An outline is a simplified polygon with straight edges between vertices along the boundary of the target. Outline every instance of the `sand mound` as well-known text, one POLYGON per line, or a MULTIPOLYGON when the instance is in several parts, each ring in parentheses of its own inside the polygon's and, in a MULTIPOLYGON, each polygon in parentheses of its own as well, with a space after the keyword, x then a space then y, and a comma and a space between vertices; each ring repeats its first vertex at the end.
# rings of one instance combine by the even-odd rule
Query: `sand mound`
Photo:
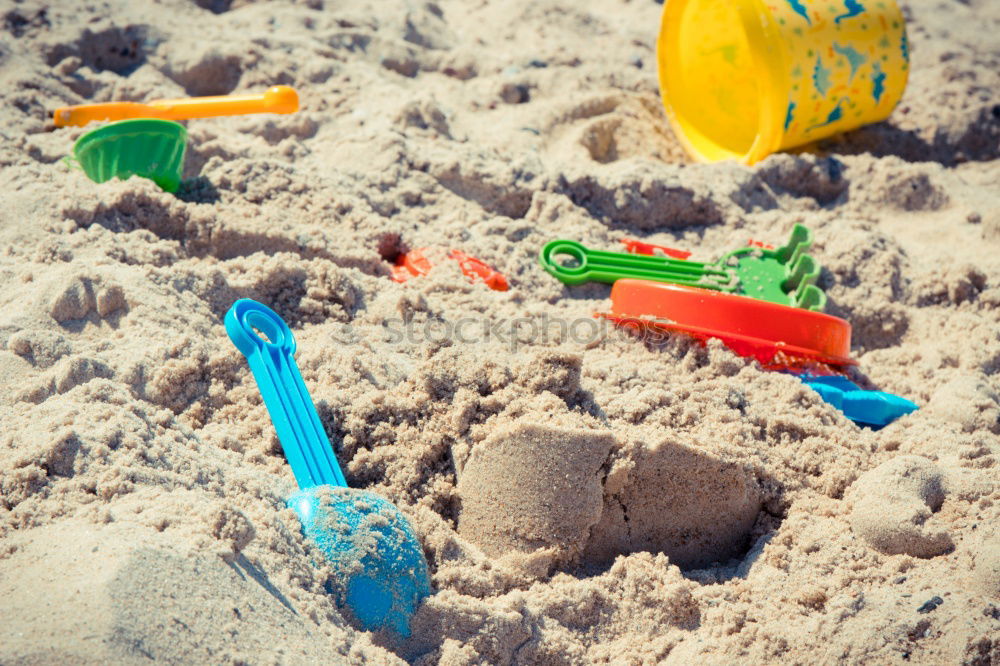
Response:
POLYGON ((550 550, 556 563, 608 564, 620 554, 646 551, 666 554, 675 565, 687 568, 722 562, 743 552, 763 501, 753 472, 699 449, 670 442, 620 448, 610 433, 594 430, 555 428, 519 421, 498 430, 476 447, 458 476, 457 489, 461 502, 457 531, 494 557, 513 551, 550 550))
POLYGON ((619 468, 605 488, 604 511, 599 524, 594 528, 588 548, 588 556, 594 561, 609 561, 619 554, 644 551, 663 552, 675 564, 683 568, 703 567, 745 553, 750 531, 761 509, 762 500, 757 481, 751 471, 703 450, 669 441, 663 441, 650 445, 638 445, 620 455, 616 464, 619 468))
POLYGON ((0 9, 0 442, 0 662, 111 661, 341 663, 1000 663, 995 529, 1000 519, 998 400, 1000 393, 1000 57, 996 1, 906 1, 912 61, 907 95, 888 121, 827 141, 811 153, 774 155, 756 166, 687 163, 659 108, 654 44, 662 3, 535 0, 348 3, 337 0, 178 0, 84 3, 23 0, 0 9), (557 237, 614 250, 623 236, 687 250, 706 262, 753 239, 781 243, 795 222, 812 228, 829 313, 851 320, 856 383, 912 398, 921 409, 878 431, 857 427, 799 380, 681 336, 641 341, 591 316, 608 308, 608 285, 565 286, 538 267, 538 249, 557 237), (269 304, 295 331, 298 363, 349 484, 385 496, 411 521, 429 563, 433 591, 414 616, 411 640, 393 645, 352 629, 335 603, 335 572, 303 538, 296 514, 284 505, 295 484, 245 360, 224 334, 222 315, 244 296, 269 304), (97 185, 61 161, 84 128, 52 128, 48 112, 66 104, 259 91, 277 83, 296 86, 303 102, 299 114, 189 120, 185 181, 175 196, 140 178, 97 185), (504 272, 512 288, 500 293, 470 282, 448 261, 403 285, 388 278, 399 253, 428 246, 437 257, 458 248, 504 272))
POLYGON ((268 579, 267 575, 242 556, 226 561, 211 553, 185 552, 155 530, 123 522, 99 526, 66 520, 35 531, 31 540, 15 538, 7 543, 8 552, 0 562, 0 592, 5 600, 5 620, 0 630, 0 661, 12 664, 79 663, 83 664, 203 661, 225 663, 271 660, 302 664, 331 658, 326 634, 317 630, 268 579), (31 577, 32 586, 23 586, 24 577, 31 577))
POLYGON ((932 397, 929 408, 943 419, 951 421, 959 425, 966 431, 989 431, 1000 434, 1000 394, 993 389, 989 383, 979 378, 959 377, 939 388, 932 397))
POLYGON ((1000 536, 995 531, 983 535, 980 540, 975 546, 975 555, 974 582, 984 593, 1000 600, 1000 536))
POLYGON ((940 510, 945 498, 941 470, 929 460, 915 456, 899 456, 866 473, 851 487, 848 497, 854 497, 851 521, 854 531, 873 547, 887 554, 907 554, 919 557, 931 557, 945 553, 953 546, 952 539, 946 530, 933 519, 933 514, 940 510))
POLYGON ((486 554, 496 556, 515 550, 529 552, 541 548, 552 548, 564 561, 581 552, 593 527, 600 518, 602 506, 602 468, 615 441, 608 432, 563 429, 536 425, 520 421, 506 428, 499 428, 475 448, 458 476, 457 491, 462 502, 457 524, 459 534, 482 547, 486 554))

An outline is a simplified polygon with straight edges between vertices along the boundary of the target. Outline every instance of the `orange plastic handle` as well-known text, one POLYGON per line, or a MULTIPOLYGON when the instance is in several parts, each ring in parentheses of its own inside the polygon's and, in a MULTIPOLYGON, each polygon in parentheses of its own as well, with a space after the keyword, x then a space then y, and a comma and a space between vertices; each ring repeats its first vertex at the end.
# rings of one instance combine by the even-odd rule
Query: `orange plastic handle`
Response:
POLYGON ((290 86, 275 86, 260 94, 215 96, 152 101, 148 103, 116 102, 81 105, 58 108, 53 114, 55 126, 83 126, 93 121, 110 121, 137 118, 152 118, 172 120, 258 113, 272 113, 287 114, 295 112, 299 109, 298 93, 290 86))

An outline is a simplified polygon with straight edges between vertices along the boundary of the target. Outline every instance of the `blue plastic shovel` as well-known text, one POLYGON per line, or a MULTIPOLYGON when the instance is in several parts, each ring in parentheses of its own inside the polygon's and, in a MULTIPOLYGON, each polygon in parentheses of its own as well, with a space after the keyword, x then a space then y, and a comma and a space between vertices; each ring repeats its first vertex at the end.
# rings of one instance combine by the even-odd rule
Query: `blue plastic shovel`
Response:
POLYGON ((389 629, 404 638, 410 635, 409 620, 422 599, 430 593, 429 570, 421 546, 405 516, 387 499, 366 490, 348 488, 293 356, 297 347, 291 331, 284 321, 269 308, 248 298, 236 301, 225 316, 225 328, 232 342, 246 357, 300 490, 289 497, 286 504, 298 513, 304 534, 322 551, 337 573, 332 585, 339 606, 348 610, 365 631, 389 629))
POLYGON ((918 405, 902 397, 882 391, 865 390, 846 378, 838 375, 829 376, 801 375, 799 378, 819 394, 824 401, 841 410, 845 416, 856 423, 876 428, 881 428, 897 419, 918 409, 918 405))

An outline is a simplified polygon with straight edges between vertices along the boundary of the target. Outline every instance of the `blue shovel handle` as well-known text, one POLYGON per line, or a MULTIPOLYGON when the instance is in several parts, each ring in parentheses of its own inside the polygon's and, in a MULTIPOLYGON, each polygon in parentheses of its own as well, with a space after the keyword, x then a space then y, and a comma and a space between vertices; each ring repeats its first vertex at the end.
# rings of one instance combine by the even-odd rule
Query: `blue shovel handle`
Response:
POLYGON ((279 315, 266 306, 250 299, 239 299, 231 306, 224 319, 225 328, 231 340, 240 352, 245 355, 299 488, 303 490, 321 485, 346 487, 347 483, 334 455, 306 386, 294 359, 296 344, 291 330, 279 315))

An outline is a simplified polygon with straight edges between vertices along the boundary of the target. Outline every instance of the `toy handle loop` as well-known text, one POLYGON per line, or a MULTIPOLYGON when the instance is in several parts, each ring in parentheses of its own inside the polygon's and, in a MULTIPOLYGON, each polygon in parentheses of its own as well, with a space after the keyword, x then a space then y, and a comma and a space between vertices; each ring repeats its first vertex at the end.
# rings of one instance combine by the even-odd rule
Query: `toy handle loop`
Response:
POLYGON ((573 280, 570 284, 577 284, 586 280, 586 275, 588 271, 588 249, 578 242, 566 240, 555 240, 546 244, 540 253, 539 260, 542 266, 546 271, 565 282, 573 280), (566 266, 554 258, 558 255, 571 257, 578 263, 574 266, 566 266))
POLYGON ((335 457, 306 386, 293 357, 296 347, 294 336, 280 316, 262 304, 249 299, 240 299, 233 304, 224 319, 226 331, 234 344, 246 357, 298 485, 303 490, 320 485, 347 486, 346 481, 335 457))
POLYGON ((225 319, 226 330, 234 345, 246 356, 269 349, 291 356, 296 352, 296 343, 291 330, 279 315, 266 306, 251 299, 240 299, 235 302, 227 313, 225 319), (258 331, 267 337, 262 338, 258 331))

